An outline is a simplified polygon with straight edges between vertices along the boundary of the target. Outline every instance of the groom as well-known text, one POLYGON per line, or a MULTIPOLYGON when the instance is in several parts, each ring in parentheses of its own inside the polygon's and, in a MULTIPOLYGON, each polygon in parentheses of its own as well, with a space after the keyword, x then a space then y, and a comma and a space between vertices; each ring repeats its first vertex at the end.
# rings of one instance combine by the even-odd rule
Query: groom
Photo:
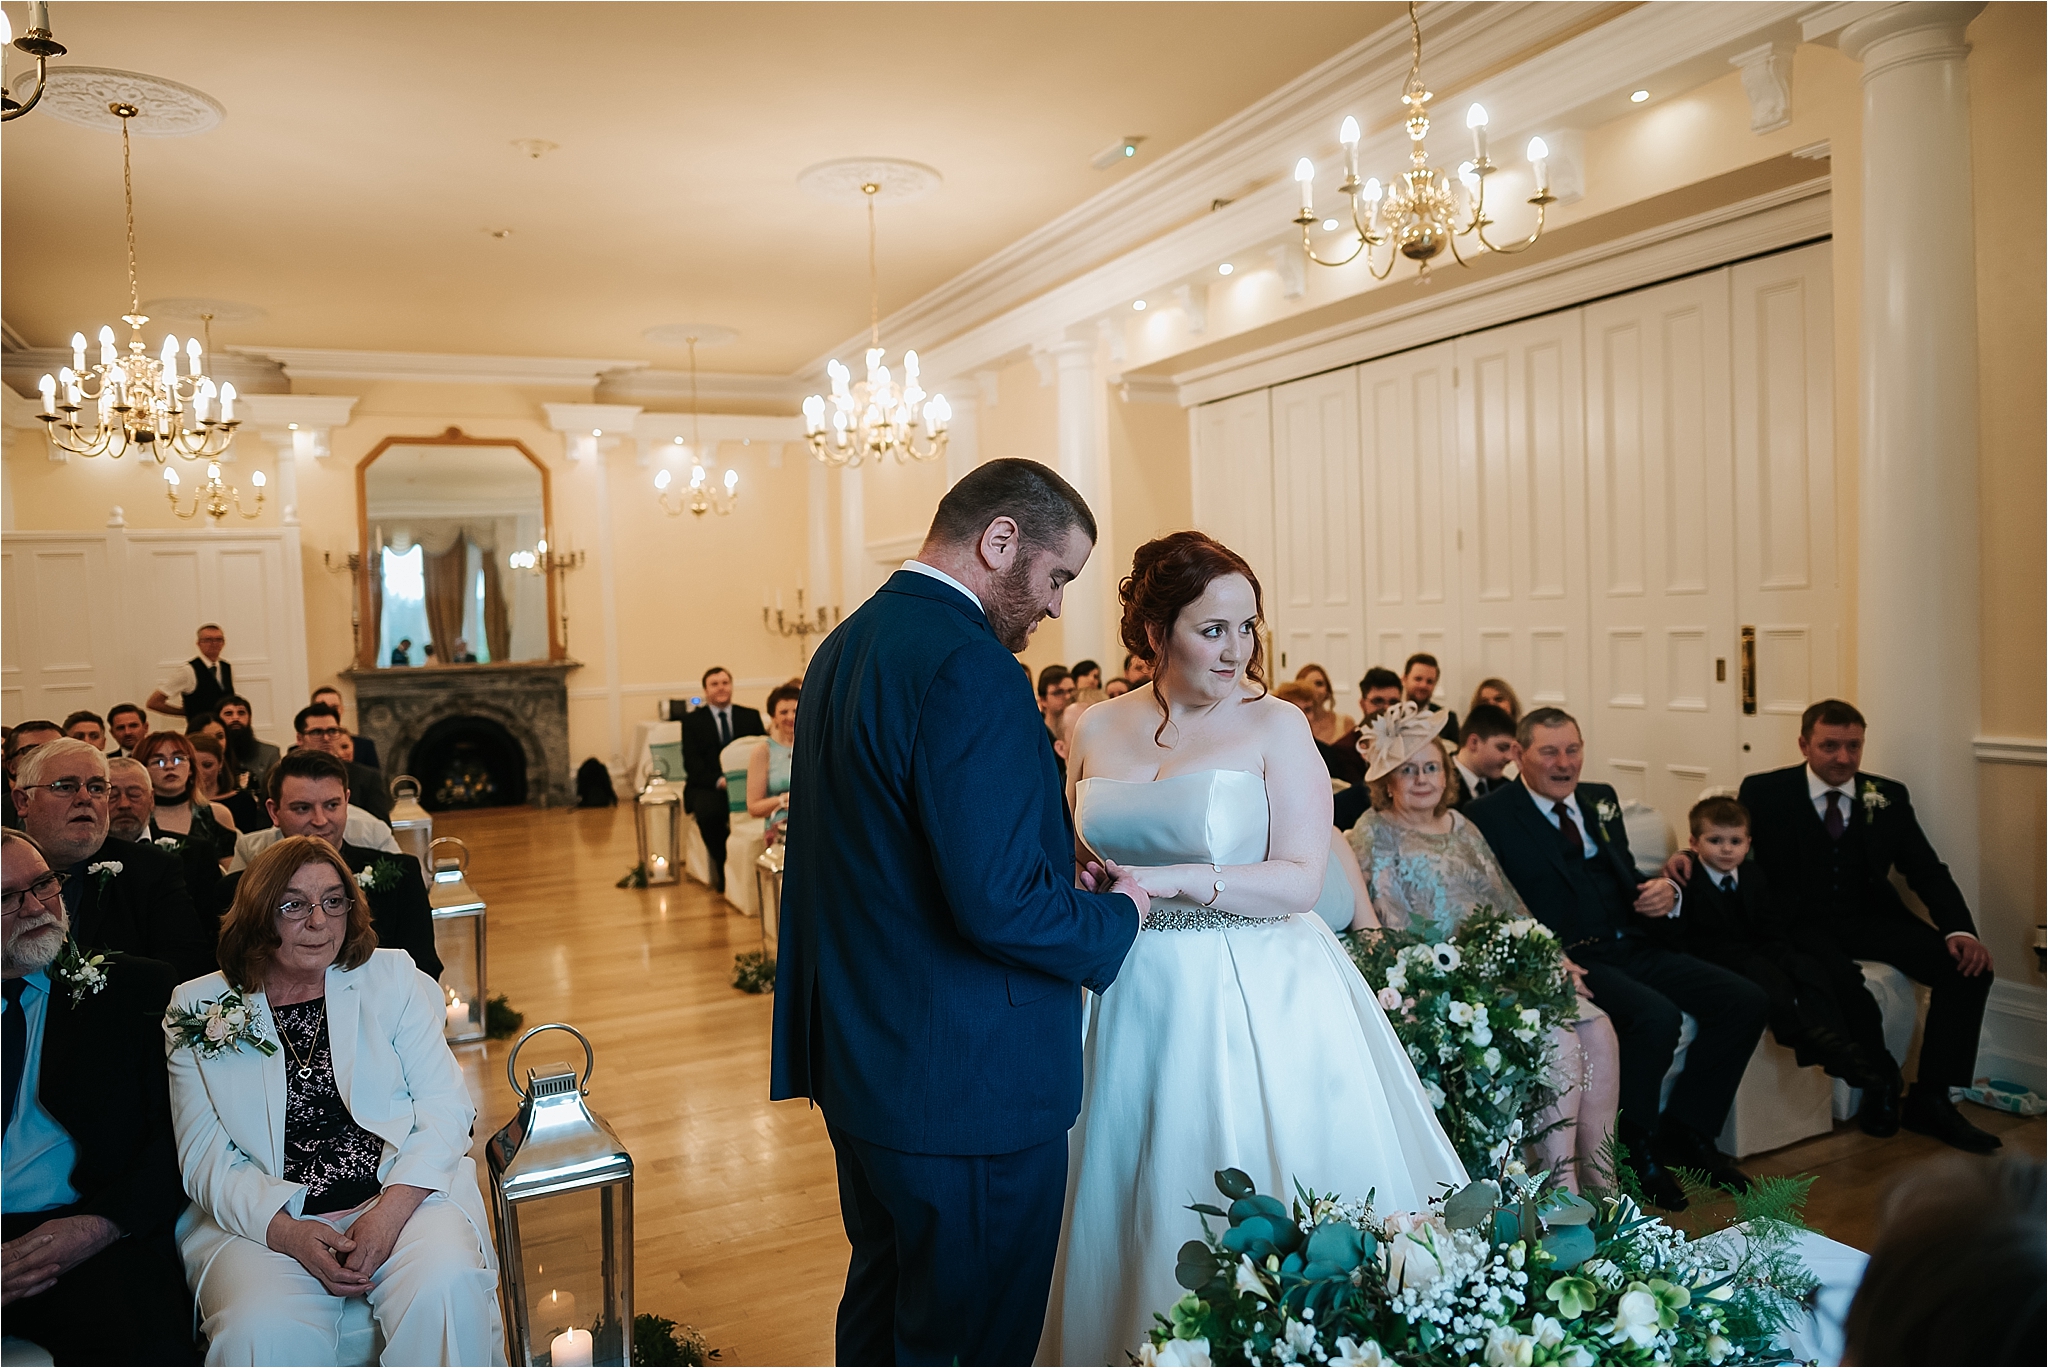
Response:
POLYGON ((1054 615, 1093 548, 1096 523, 1081 497, 1052 470, 1028 460, 995 460, 972 471, 943 497, 921 551, 823 642, 808 670, 790 788, 800 795, 788 839, 774 1023, 772 1098, 808 1097, 823 1110, 836 1156, 842 1215, 853 1253, 836 1327, 837 1363, 1031 1363, 1041 1331, 1063 1210, 1070 1129, 1080 1109, 1082 986, 1101 992, 1115 977, 1149 907, 1145 892, 1119 870, 1091 866, 1075 888, 1074 837, 1029 678, 1014 658, 1041 619, 1054 615))

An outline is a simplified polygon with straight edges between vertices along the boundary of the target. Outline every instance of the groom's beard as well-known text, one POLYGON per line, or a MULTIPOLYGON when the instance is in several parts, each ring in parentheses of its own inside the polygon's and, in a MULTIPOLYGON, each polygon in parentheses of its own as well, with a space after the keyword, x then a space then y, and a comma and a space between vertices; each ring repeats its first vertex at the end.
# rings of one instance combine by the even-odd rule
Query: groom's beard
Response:
POLYGON ((1005 648, 1014 654, 1025 650, 1033 628, 1046 614, 1045 609, 1035 601, 1030 588, 1036 553, 1024 549, 1011 567, 991 579, 984 603, 984 613, 992 630, 1005 648))

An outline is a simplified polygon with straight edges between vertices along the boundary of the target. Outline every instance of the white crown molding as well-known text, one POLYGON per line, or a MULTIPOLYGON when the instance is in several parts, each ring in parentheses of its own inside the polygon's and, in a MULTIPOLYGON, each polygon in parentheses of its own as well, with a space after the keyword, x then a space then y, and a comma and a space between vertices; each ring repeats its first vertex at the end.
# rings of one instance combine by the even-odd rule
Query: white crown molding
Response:
MULTIPOLYGON (((694 431, 705 446, 711 449, 724 442, 754 442, 777 444, 803 440, 803 422, 796 416, 705 413, 694 416, 694 431)), ((633 422, 632 433, 643 445, 643 454, 654 456, 661 445, 674 445, 678 437, 687 445, 693 433, 693 416, 687 413, 641 413, 633 422)))
MULTIPOLYGON (((771 405, 795 415, 804 396, 814 388, 795 376, 700 371, 696 378, 696 401, 706 411, 736 405, 771 405)), ((594 396, 599 402, 668 408, 689 406, 692 395, 689 372, 644 367, 636 369, 609 372, 599 377, 594 396)))
POLYGON ((647 363, 627 360, 475 355, 257 346, 244 346, 227 349, 238 354, 271 360, 282 365, 286 375, 295 380, 399 381, 591 387, 607 372, 643 369, 647 363))
POLYGON ((1973 739, 1973 754, 1980 763, 2005 763, 2036 766, 2048 765, 2048 742, 2039 739, 1979 736, 1973 739))

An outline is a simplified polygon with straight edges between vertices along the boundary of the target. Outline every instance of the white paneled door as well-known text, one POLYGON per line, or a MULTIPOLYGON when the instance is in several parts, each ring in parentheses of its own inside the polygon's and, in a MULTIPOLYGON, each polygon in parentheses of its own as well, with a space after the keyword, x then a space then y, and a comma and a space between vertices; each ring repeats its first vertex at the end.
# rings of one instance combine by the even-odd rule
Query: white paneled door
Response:
POLYGON ((1365 538, 1362 553, 1367 651, 1359 666, 1381 665, 1398 672, 1409 655, 1426 651, 1440 660, 1439 701, 1460 711, 1480 676, 1465 667, 1461 638, 1461 593, 1458 470, 1459 443, 1453 344, 1444 343, 1367 363, 1357 370, 1365 538))
POLYGON ((1266 611, 1279 655, 1277 678, 1288 679, 1310 662, 1322 666, 1343 699, 1343 681, 1357 679, 1364 668, 1361 564, 1362 538, 1356 371, 1348 369, 1307 379, 1272 390, 1273 476, 1277 577, 1265 580, 1266 611))
POLYGON ((61 722, 69 712, 84 709, 101 712, 115 700, 102 697, 102 686, 116 658, 123 655, 121 625, 110 612, 115 583, 109 572, 109 540, 101 534, 31 534, 8 536, 0 553, 0 633, 0 707, 8 724, 41 719, 61 722))
POLYGON ((1193 509, 1196 526, 1231 547, 1250 563, 1268 589, 1275 583, 1274 494, 1270 392, 1262 390, 1199 407, 1192 411, 1193 509))

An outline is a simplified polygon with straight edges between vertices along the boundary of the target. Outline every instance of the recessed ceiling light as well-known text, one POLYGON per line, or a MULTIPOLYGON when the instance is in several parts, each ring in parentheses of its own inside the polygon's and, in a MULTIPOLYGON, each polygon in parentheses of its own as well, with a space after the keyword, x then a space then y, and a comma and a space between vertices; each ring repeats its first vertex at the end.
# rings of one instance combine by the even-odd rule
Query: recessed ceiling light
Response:
POLYGON ((1336 231, 1340 225, 1337 219, 1332 218, 1323 220, 1322 227, 1324 231, 1336 231))
POLYGON ((1645 89, 1639 89, 1632 92, 1630 97, 1631 102, 1640 104, 1647 101, 1650 97, 1650 92, 1645 89))
POLYGON ((486 228, 481 231, 495 239, 502 240, 509 239, 515 231, 511 228, 486 228))
POLYGON ((1219 265, 1218 271, 1219 275, 1228 276, 1234 272, 1234 267, 1232 263, 1226 262, 1219 265))
POLYGON ((1134 301, 1132 308, 1136 311, 1144 311, 1147 307, 1147 302, 1142 299, 1134 301))

